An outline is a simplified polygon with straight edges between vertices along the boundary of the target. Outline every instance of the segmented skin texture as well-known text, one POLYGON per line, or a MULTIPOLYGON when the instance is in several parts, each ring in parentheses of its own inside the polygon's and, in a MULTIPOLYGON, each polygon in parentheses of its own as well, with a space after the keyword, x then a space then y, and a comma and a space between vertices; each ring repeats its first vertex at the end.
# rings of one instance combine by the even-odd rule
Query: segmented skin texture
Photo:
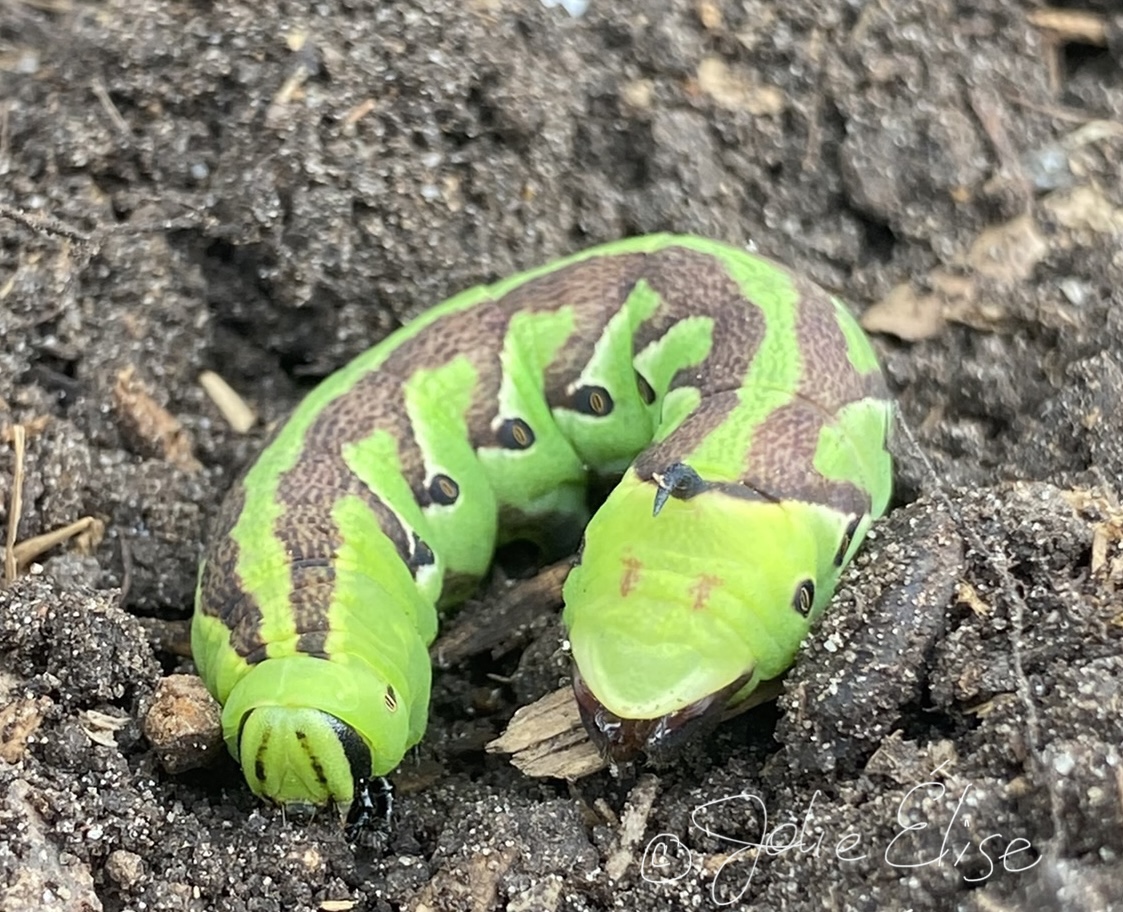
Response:
POLYGON ((566 583, 564 617, 575 659, 579 700, 591 731, 613 754, 653 747, 680 721, 743 698, 758 683, 782 672, 833 592, 839 573, 888 501, 892 468, 885 447, 892 408, 871 346, 840 301, 767 259, 700 238, 654 235, 611 244, 455 297, 433 309, 326 380, 305 399, 226 498, 200 572, 192 645, 201 676, 222 704, 225 737, 254 791, 284 805, 347 803, 357 777, 391 771, 424 733, 431 675, 426 648, 436 633, 438 607, 463 598, 487 570, 496 544, 510 537, 575 544, 587 517, 585 490, 591 474, 622 479, 587 528, 579 562, 566 583))

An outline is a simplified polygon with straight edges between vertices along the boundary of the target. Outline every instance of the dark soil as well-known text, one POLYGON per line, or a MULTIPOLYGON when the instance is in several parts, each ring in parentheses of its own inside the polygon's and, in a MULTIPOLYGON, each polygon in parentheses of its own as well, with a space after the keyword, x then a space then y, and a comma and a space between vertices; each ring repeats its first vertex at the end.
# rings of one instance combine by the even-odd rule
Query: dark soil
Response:
POLYGON ((32 217, 0 220, 0 510, 7 524, 17 467, 14 427, 27 428, 18 541, 91 517, 105 525, 43 554, 0 594, 0 899, 2 909, 644 910, 706 908, 734 900, 761 909, 1123 909, 1123 510, 1123 71, 1118 30, 1057 36, 1032 24, 1030 0, 781 3, 777 0, 594 0, 581 19, 533 0, 303 3, 0 0, 0 202, 32 217), (191 666, 167 639, 189 615, 197 560, 216 502, 267 432, 317 380, 409 317, 449 294, 598 242, 660 229, 758 245, 869 312, 891 384, 917 443, 899 439, 897 502, 845 579, 833 608, 787 680, 785 697, 729 723, 682 761, 628 782, 602 773, 576 783, 530 779, 482 749, 520 704, 558 686, 566 672, 557 623, 546 617, 525 652, 475 658, 438 673, 429 736, 403 771, 394 829, 357 847, 329 820, 298 826, 252 798, 232 761, 174 777, 159 765, 140 727, 161 675, 191 666), (248 436, 233 432, 197 382, 202 370, 216 370, 257 408, 262 420, 248 436))

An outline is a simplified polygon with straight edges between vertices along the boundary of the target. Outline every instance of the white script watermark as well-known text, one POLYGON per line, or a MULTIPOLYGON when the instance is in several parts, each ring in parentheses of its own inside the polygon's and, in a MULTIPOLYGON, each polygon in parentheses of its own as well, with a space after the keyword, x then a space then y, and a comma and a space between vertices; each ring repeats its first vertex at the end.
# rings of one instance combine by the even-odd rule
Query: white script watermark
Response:
POLYGON ((815 821, 815 806, 822 793, 816 790, 800 820, 789 819, 781 823, 770 822, 767 806, 760 796, 744 792, 699 804, 691 813, 691 826, 703 836, 716 841, 722 850, 709 856, 691 850, 677 834, 659 833, 647 843, 639 872, 645 881, 658 884, 674 884, 693 874, 711 876, 710 895, 716 905, 729 905, 742 900, 748 892, 762 860, 788 855, 794 862, 805 856, 833 855, 838 864, 852 864, 880 856, 879 863, 905 870, 945 864, 957 868, 968 885, 983 882, 1000 872, 1019 873, 1037 865, 1041 858, 1027 838, 995 832, 980 836, 978 827, 966 827, 964 809, 975 789, 970 783, 960 789, 953 813, 945 819, 930 819, 932 809, 947 806, 941 802, 949 792, 947 786, 934 778, 910 788, 898 804, 890 834, 877 844, 853 827, 833 834, 815 821))

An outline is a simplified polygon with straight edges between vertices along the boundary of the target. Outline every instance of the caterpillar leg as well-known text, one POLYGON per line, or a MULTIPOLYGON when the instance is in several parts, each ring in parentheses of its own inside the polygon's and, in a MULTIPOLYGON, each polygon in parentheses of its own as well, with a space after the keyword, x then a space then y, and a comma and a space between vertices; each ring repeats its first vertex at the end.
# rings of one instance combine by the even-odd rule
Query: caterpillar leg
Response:
POLYGON ((388 829, 392 819, 394 800, 394 791, 392 783, 385 777, 380 776, 358 781, 356 789, 355 798, 345 825, 345 836, 352 844, 364 839, 369 832, 380 829, 388 829))

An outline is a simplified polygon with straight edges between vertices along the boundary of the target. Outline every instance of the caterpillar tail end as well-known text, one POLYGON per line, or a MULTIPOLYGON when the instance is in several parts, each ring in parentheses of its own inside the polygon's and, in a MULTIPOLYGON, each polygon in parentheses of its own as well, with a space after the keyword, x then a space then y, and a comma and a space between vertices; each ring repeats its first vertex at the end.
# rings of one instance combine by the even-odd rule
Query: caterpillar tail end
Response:
POLYGON ((279 706, 263 706, 254 709, 244 717, 238 739, 237 756, 248 784, 255 794, 281 807, 288 818, 307 821, 326 808, 334 808, 342 821, 346 821, 357 791, 371 775, 371 753, 365 742, 352 727, 329 713, 314 709, 279 706))
POLYGON ((642 754, 655 763, 666 760, 685 743, 716 726, 732 700, 752 678, 751 674, 739 678, 727 686, 703 698, 667 714, 645 719, 624 718, 608 710, 588 686, 578 668, 573 666, 573 689, 583 724, 595 747, 616 767, 622 767, 632 763, 642 754))

